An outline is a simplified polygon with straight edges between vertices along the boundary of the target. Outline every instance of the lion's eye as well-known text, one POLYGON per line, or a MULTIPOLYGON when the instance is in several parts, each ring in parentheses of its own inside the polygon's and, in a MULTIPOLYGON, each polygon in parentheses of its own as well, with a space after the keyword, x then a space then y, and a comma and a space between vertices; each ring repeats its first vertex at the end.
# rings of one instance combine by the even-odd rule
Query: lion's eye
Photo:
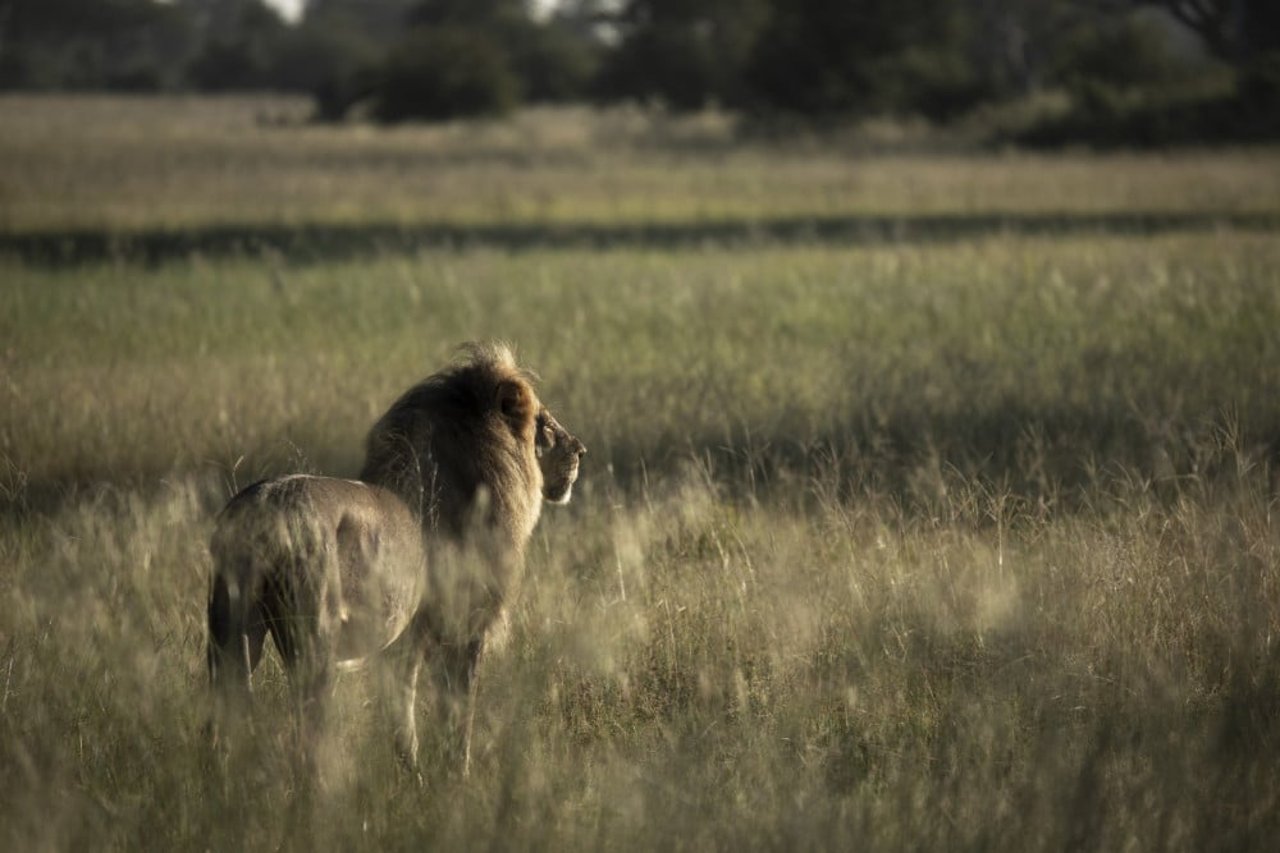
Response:
POLYGON ((546 451, 554 447, 554 433, 544 420, 540 419, 537 428, 535 440, 534 444, 535 454, 540 459, 546 451))

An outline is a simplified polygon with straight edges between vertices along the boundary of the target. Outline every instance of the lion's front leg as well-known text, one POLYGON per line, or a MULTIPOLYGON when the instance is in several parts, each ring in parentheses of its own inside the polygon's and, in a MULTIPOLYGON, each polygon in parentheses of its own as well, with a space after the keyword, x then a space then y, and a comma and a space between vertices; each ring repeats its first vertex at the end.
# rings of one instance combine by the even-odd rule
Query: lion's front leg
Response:
POLYGON ((482 638, 455 645, 440 645, 440 671, 445 709, 449 753, 451 758, 459 760, 463 777, 469 775, 470 769, 471 745, 478 685, 478 670, 485 643, 482 638))
POLYGON ((419 740, 417 732, 417 688, 422 667, 432 641, 425 614, 419 613, 411 620, 410 624, 385 652, 381 688, 387 714, 393 730, 395 751, 402 765, 412 773, 416 773, 418 765, 419 740))
POLYGON ((406 769, 412 772, 417 771, 419 744, 416 721, 416 703, 417 685, 423 659, 423 652, 416 648, 400 657, 395 663, 388 688, 397 757, 406 769))
POLYGON ((465 719, 463 723, 462 738, 462 774, 464 778, 469 777, 471 764, 471 747, 475 713, 479 686, 478 671, 479 659, 482 653, 483 644, 477 644, 477 649, 471 667, 471 674, 467 688, 465 719))
POLYGON ((298 715, 298 732, 301 757, 314 771, 323 739, 329 701, 335 675, 340 621, 334 616, 337 610, 329 600, 334 588, 326 583, 312 584, 298 583, 289 585, 269 584, 265 599, 269 630, 285 664, 298 715))
POLYGON ((278 623, 273 625, 273 634, 285 664, 297 713, 299 753, 305 763, 315 772, 323 741, 329 702, 336 669, 336 640, 323 621, 295 619, 286 627, 278 623))
POLYGON ((325 733, 329 699, 335 671, 333 655, 322 651, 313 658, 309 658, 293 673, 298 696, 301 752, 308 764, 314 769, 317 764, 325 733))

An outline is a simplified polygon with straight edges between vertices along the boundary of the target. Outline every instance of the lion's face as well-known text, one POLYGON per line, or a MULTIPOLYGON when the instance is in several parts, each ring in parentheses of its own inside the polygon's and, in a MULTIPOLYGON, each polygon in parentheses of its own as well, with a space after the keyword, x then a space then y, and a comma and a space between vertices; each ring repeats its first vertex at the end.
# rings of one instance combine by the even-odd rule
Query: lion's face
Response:
POLYGON ((546 501, 556 504, 566 504, 571 496, 572 487, 578 476, 580 460, 587 450, 582 442, 566 431, 546 409, 542 409, 537 417, 535 449, 543 477, 543 496, 546 501))

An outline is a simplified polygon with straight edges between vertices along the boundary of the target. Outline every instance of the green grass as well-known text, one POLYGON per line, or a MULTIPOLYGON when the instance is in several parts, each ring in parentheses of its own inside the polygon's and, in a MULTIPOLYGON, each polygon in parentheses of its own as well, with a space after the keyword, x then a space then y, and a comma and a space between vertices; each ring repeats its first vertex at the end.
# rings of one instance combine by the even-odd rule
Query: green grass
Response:
POLYGON ((1152 238, 991 239, 958 245, 621 251, 444 252, 366 262, 296 267, 252 261, 194 262, 147 270, 120 264, 62 271, 10 266, 0 298, 0 338, 6 341, 7 382, 0 390, 0 444, 34 483, 74 483, 221 466, 270 450, 329 470, 358 468, 362 433, 402 388, 448 359, 457 343, 468 338, 510 338, 545 378, 547 398, 588 438, 597 464, 626 472, 723 449, 766 451, 762 463, 797 464, 818 448, 856 451, 873 469, 932 447, 953 465, 1022 477, 1021 445, 1046 442, 1050 481, 1077 481, 1088 463, 1144 464, 1147 449, 1186 454, 1188 437, 1228 413, 1240 420, 1250 441, 1270 440, 1278 418, 1275 319, 1280 309, 1280 253, 1270 235, 1217 235, 1152 238))
MULTIPOLYGON (((1156 236, 1076 234, 866 245, 775 241, 682 248, 436 250, 319 264, 266 255, 50 266, 0 260, 0 844, 5 849, 479 849, 1269 849, 1280 826, 1280 651, 1280 535, 1274 513, 1280 417, 1280 247, 1273 233, 1186 230, 1156 236), (323 790, 296 767, 283 672, 272 655, 257 677, 257 726, 225 755, 205 749, 204 607, 211 517, 235 486, 282 471, 355 472, 364 430, 401 389, 444 362, 462 339, 508 337, 542 377, 543 397, 591 449, 573 505, 547 510, 535 537, 509 640, 483 667, 474 774, 464 781, 440 760, 441 732, 426 731, 422 784, 399 770, 366 673, 339 680, 323 790)), ((1264 151, 1162 159, 1065 157, 1019 173, 1020 157, 925 159, 923 200, 968 167, 1116 211, 1161 207, 1152 197, 1089 199, 1080 184, 1103 188, 1130 162, 1136 174, 1248 174, 1226 207, 1273 204, 1264 151)), ((699 152, 667 140, 658 150, 582 148, 637 170, 650 158, 673 157, 672 210, 681 205, 682 174, 760 175, 760 151, 699 152)), ((170 115, 129 102, 163 137, 241 127, 242 107, 160 104, 170 115)), ((437 143, 460 159, 474 140, 512 132, 501 126, 372 134, 366 146, 437 143)), ((181 222, 163 200, 151 211, 121 183, 122 217, 91 205, 84 215, 123 228, 181 222)), ((361 129, 260 128, 285 150, 307 150, 311 136, 360 137, 361 129)), ((1169 209, 1200 209, 1205 188, 1193 181, 1148 184, 1169 209)), ((134 133, 115 105, 85 101, 102 135, 134 133)), ((927 211, 929 202, 878 190, 853 203, 927 211)), ((10 101, 51 126, 66 119, 64 102, 10 101)), ((56 228, 73 224, 67 195, 50 194, 56 228)), ((769 199, 725 193, 732 203, 769 216, 769 199)), ((1024 206, 976 181, 983 205, 1024 206)), ((239 198, 226 209, 243 223, 263 214, 239 198)), ((35 131, 0 123, 2 146, 35 131)), ((318 165, 299 197, 323 197, 318 165)), ((563 179, 575 199, 591 180, 563 179)), ((235 151, 229 130, 209 150, 235 151)), ((533 162, 526 178, 554 181, 533 162)))

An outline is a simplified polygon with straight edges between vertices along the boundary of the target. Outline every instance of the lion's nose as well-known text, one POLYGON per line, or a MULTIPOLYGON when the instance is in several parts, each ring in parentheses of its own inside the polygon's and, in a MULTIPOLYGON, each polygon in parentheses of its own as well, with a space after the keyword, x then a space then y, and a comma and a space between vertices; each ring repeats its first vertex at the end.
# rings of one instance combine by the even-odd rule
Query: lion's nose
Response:
POLYGON ((587 451, 586 447, 582 443, 581 441, 578 441, 576 447, 576 453, 579 459, 586 455, 587 451))

